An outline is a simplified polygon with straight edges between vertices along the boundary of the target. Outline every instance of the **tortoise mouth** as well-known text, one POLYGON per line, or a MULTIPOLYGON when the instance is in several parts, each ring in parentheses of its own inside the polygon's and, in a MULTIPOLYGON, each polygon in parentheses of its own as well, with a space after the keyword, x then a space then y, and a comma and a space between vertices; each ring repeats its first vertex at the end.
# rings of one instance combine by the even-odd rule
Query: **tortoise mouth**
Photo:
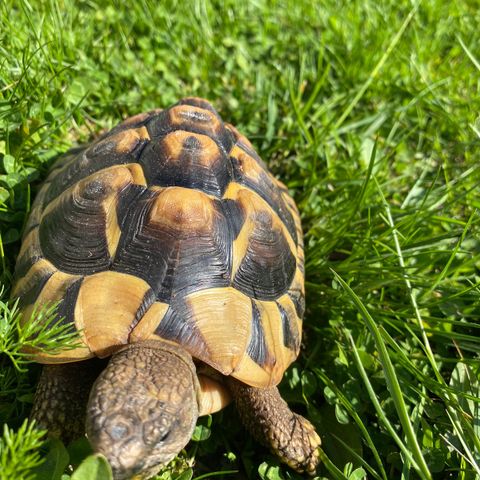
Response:
POLYGON ((143 461, 139 461, 134 467, 124 468, 120 466, 112 466, 112 472, 114 480, 145 480, 152 477, 158 473, 169 462, 161 463, 157 463, 154 465, 148 465, 143 461))

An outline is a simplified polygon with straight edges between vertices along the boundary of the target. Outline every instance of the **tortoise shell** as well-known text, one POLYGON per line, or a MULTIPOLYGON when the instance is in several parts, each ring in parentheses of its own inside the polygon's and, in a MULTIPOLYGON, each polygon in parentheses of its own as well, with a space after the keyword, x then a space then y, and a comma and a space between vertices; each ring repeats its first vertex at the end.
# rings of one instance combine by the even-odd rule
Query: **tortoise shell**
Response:
POLYGON ((59 302, 57 317, 80 332, 82 346, 49 356, 38 352, 36 359, 43 363, 61 363, 108 356, 129 342, 160 338, 180 344, 195 358, 252 386, 276 385, 299 351, 304 301, 303 249, 301 225, 297 209, 285 186, 270 174, 248 140, 231 125, 224 123, 209 102, 196 98, 185 98, 167 110, 156 110, 131 117, 88 146, 71 150, 56 163, 34 202, 17 262, 14 295, 19 297, 24 318, 29 318, 34 308, 49 302, 59 302))

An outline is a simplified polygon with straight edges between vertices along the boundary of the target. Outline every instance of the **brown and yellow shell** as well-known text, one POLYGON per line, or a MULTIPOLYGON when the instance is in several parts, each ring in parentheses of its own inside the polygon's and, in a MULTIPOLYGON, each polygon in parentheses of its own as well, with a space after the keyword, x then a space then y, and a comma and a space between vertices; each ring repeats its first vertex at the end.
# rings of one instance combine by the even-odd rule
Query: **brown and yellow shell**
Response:
POLYGON ((303 249, 301 225, 297 209, 285 186, 270 174, 248 140, 229 124, 225 124, 207 100, 186 98, 167 110, 156 110, 129 118, 94 143, 67 153, 54 167, 35 200, 26 228, 16 268, 16 283, 12 294, 19 297, 25 319, 37 306, 50 302, 59 302, 58 317, 79 331, 84 345, 54 356, 38 355, 37 359, 44 363, 72 362, 95 356, 106 357, 128 342, 160 338, 180 344, 193 356, 221 372, 254 386, 276 385, 299 351, 304 303, 303 249))

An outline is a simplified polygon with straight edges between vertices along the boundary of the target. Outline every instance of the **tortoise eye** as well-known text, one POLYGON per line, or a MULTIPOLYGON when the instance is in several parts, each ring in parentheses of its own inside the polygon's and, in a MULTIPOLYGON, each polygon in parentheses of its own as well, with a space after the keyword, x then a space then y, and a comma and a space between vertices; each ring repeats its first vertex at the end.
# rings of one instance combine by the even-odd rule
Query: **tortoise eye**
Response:
POLYGON ((108 433, 113 440, 121 440, 129 436, 131 432, 131 427, 129 423, 123 419, 119 419, 118 421, 112 422, 108 429, 108 433))

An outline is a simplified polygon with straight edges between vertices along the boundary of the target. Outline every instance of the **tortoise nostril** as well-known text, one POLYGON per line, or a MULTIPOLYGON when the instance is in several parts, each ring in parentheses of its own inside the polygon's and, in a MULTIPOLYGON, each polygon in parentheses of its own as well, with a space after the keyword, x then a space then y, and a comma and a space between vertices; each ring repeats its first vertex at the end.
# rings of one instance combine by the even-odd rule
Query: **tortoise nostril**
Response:
POLYGON ((166 425, 159 424, 158 422, 149 422, 144 425, 143 436, 144 442, 148 445, 154 446, 168 439, 171 431, 166 425))
POLYGON ((167 440, 169 436, 170 432, 171 431, 166 431, 164 435, 159 438, 160 443, 162 441, 163 441, 167 440))

